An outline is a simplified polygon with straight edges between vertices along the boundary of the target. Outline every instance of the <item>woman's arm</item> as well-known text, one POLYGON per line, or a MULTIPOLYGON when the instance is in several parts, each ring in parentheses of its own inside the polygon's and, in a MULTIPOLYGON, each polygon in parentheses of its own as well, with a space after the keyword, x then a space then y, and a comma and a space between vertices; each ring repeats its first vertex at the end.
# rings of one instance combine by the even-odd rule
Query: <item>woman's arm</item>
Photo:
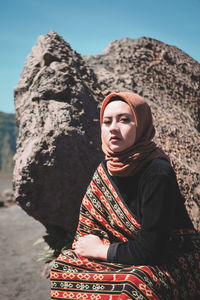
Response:
POLYGON ((166 174, 154 172, 145 178, 139 188, 140 199, 141 203, 141 216, 142 220, 141 223, 142 227, 135 239, 124 243, 124 242, 115 243, 111 245, 108 251, 108 261, 132 265, 156 264, 163 260, 166 248, 173 224, 177 202, 180 200, 180 194, 173 169, 170 167, 166 174))

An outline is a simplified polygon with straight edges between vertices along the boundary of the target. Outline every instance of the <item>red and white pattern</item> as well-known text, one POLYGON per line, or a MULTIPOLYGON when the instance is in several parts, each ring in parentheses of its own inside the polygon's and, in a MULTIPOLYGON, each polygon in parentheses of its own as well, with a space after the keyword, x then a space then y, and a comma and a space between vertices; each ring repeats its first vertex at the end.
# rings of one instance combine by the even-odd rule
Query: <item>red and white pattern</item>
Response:
MULTIPOLYGON (((99 300, 132 299, 143 300, 147 299, 154 300, 195 300, 200 299, 200 239, 194 231, 179 230, 175 232, 170 241, 173 250, 170 254, 167 266, 127 266, 105 262, 101 262, 86 258, 79 255, 74 250, 66 250, 60 254, 53 266, 50 275, 52 284, 51 291, 51 299, 95 299, 99 300), (190 243, 190 251, 184 249, 185 245, 190 243)), ((129 212, 112 184, 112 180, 104 169, 103 165, 100 165, 95 173, 84 197, 81 206, 79 222, 74 242, 75 245, 77 237, 91 233, 99 236, 105 244, 109 245, 113 240, 124 241, 135 238, 141 226, 134 218, 130 211, 129 212)))

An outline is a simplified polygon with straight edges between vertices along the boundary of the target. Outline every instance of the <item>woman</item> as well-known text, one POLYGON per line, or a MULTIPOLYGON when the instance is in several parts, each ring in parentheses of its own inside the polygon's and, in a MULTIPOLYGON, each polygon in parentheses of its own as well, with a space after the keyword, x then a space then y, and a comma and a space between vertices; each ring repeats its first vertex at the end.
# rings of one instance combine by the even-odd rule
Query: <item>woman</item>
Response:
POLYGON ((53 299, 160 299, 164 300, 181 299, 200 299, 200 242, 186 211, 183 200, 178 187, 176 177, 168 157, 152 140, 155 133, 150 109, 147 103, 138 95, 131 93, 126 92, 122 93, 113 93, 106 97, 102 105, 100 116, 101 128, 102 148, 106 158, 98 167, 92 179, 81 204, 79 222, 72 250, 64 250, 55 262, 51 272, 52 290, 51 295, 53 299))

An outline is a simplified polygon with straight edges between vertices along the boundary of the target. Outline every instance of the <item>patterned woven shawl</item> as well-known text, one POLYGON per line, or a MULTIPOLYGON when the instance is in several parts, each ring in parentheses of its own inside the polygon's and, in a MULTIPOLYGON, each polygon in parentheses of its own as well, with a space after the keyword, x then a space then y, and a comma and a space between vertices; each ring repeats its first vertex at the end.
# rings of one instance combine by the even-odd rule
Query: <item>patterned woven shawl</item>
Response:
MULTIPOLYGON (((51 271, 51 299, 136 299, 140 300, 149 299, 154 300, 193 299, 200 299, 200 240, 194 232, 179 231, 172 239, 173 250, 169 258, 168 264, 164 266, 130 266, 88 259, 79 255, 73 250, 66 250, 61 253, 55 262, 51 271), (184 248, 190 243, 189 250, 184 248)), ((106 245, 118 241, 127 241, 135 238, 141 226, 136 220, 133 213, 129 211, 102 163, 100 164, 91 181, 81 205, 79 222, 74 242, 74 244, 79 236, 83 236, 90 233, 98 235, 106 245)))

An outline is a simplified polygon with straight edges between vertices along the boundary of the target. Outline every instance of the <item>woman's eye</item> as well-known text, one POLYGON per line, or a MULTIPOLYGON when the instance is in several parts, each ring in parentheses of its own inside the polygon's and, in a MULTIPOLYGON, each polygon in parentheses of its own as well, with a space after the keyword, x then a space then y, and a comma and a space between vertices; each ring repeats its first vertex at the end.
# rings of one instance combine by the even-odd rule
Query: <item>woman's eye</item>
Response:
POLYGON ((128 118, 124 117, 119 120, 123 123, 127 123, 131 120, 128 118))
POLYGON ((103 123, 107 125, 111 123, 111 121, 107 119, 102 121, 104 122, 103 123))

